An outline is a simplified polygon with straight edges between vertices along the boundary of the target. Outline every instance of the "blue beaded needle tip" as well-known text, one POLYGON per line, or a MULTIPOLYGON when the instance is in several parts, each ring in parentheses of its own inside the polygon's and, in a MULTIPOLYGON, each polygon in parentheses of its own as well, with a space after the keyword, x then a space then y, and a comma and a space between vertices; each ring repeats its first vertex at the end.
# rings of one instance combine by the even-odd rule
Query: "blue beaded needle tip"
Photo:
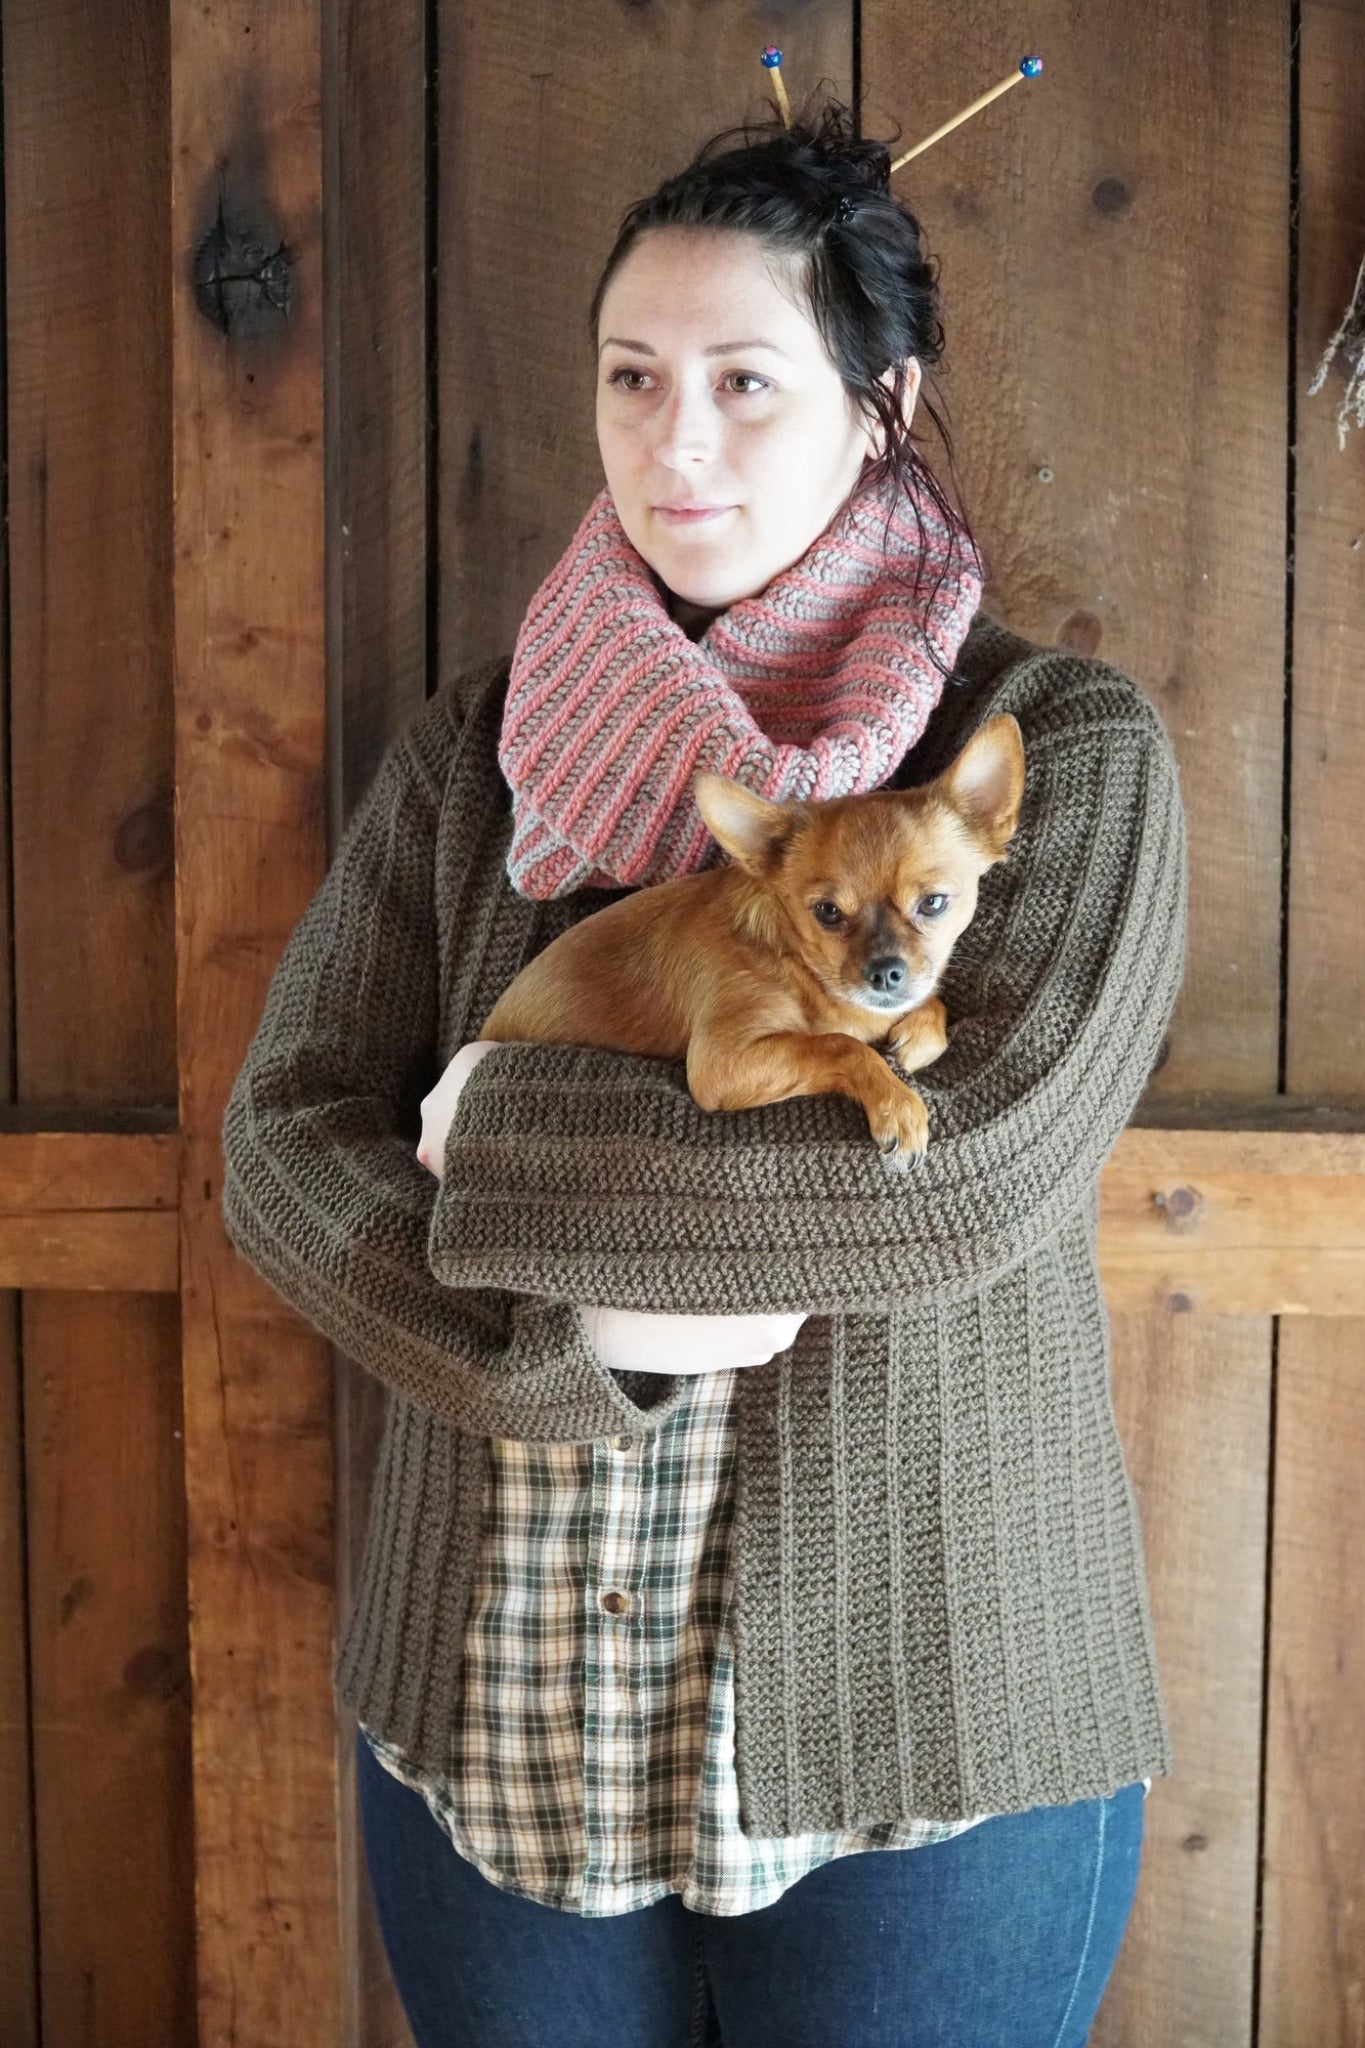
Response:
POLYGON ((1043 69, 1043 58, 1039 55, 1028 55, 1021 60, 1019 68, 1023 76, 1030 78, 1040 75, 1043 69))

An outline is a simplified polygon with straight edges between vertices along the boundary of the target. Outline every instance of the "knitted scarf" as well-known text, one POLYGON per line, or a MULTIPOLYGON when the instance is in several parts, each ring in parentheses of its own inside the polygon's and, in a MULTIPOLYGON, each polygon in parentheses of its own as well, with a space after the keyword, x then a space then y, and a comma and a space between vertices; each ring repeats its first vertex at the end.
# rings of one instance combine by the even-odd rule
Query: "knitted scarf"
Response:
POLYGON ((700 869, 719 857, 689 790, 700 768, 725 774, 772 800, 818 800, 875 789, 889 777, 922 732, 944 686, 928 648, 949 668, 981 599, 980 563, 963 544, 949 567, 949 537, 933 501, 916 485, 914 500, 892 479, 847 501, 802 557, 755 595, 734 601, 694 643, 668 613, 660 583, 627 537, 608 489, 594 499, 563 555, 534 594, 515 642, 498 757, 513 796, 514 828, 506 869, 517 892, 535 900, 561 897, 578 889, 651 883, 700 869), (944 579, 930 604, 911 597, 915 567, 923 551, 928 586, 944 567, 944 579))

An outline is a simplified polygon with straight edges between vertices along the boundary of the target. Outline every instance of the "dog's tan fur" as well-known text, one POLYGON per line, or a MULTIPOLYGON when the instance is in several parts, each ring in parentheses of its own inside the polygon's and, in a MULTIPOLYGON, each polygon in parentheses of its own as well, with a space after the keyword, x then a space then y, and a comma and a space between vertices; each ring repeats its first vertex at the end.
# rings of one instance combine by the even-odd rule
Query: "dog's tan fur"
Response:
POLYGON ((732 863, 643 889, 583 919, 531 961, 502 995, 480 1033, 481 1039, 572 1043, 687 1061, 688 1087, 703 1109, 740 1109, 804 1094, 842 1092, 863 1104, 873 1137, 883 1153, 921 1153, 928 1140, 924 1101, 872 1047, 883 1043, 901 1075, 926 1066, 946 1048, 946 1014, 935 990, 954 943, 975 912, 980 875, 1005 856, 1019 819, 1025 776, 1022 736, 1012 716, 987 721, 945 771, 924 787, 803 804, 772 804, 724 777, 700 773, 693 782, 699 810, 732 863), (905 961, 904 1002, 870 1008, 864 967, 878 956, 905 961), (816 902, 834 904, 843 915, 837 929, 826 928, 813 913, 816 902), (922 906, 940 892, 950 901, 936 918, 922 906))

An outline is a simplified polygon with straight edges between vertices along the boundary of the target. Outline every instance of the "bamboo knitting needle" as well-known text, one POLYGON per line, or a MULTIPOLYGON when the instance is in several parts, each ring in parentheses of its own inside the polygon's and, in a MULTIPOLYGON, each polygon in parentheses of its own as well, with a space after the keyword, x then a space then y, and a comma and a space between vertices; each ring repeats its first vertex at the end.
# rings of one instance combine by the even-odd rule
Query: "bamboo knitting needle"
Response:
POLYGON ((784 126, 790 128, 792 124, 792 111, 781 72, 782 52, 777 46, 769 45, 761 53, 761 62, 771 73, 779 110, 784 126))
POLYGON ((891 163, 888 175, 893 174, 907 163, 967 120, 1024 78, 1036 77, 1044 69, 1041 56, 1031 55, 1023 57, 1017 69, 912 148, 891 163))

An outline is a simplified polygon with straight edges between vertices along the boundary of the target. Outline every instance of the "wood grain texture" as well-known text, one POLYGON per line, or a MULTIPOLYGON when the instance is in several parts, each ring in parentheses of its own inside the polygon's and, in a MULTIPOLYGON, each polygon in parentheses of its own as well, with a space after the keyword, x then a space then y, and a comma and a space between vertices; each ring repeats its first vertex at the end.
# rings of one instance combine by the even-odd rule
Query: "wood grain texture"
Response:
POLYGON ((0 1216, 126 1209, 174 1212, 178 1194, 179 1139, 174 1132, 130 1135, 83 1130, 71 1132, 0 1132, 0 1216))
POLYGON ((1098 1252, 1106 1299, 1117 1310, 1151 1309, 1226 1315, 1271 1314, 1355 1318, 1365 1314, 1365 1135, 1360 1132, 1162 1130, 1125 1130, 1101 1174, 1098 1252))
POLYGON ((1324 348, 1345 310, 1365 248, 1365 149, 1361 138, 1359 83, 1365 59, 1365 16, 1357 5, 1306 0, 1301 37, 1299 268, 1297 374, 1291 798, 1286 1086, 1302 1093, 1365 1096, 1365 948, 1362 944, 1361 793, 1365 765, 1365 433, 1357 428, 1339 448, 1335 416, 1345 380, 1339 358, 1320 394, 1306 395, 1324 348))
MULTIPOLYGON (((1204 1317, 1289 1316, 1300 1322, 1310 1318, 1335 1318, 1337 1330, 1365 1316, 1365 1257, 1358 1241, 1343 1249, 1262 1249, 1252 1246, 1225 1252, 1214 1249, 1184 1248, 1175 1253, 1116 1249, 1112 1232, 1100 1258, 1101 1277, 1109 1307, 1126 1312, 1196 1313, 1204 1317)), ((1346 1339, 1359 1356, 1354 1330, 1346 1339)), ((1216 1355, 1209 1360, 1211 1373, 1220 1369, 1216 1355)))
POLYGON ((331 1366, 327 1348, 230 1249, 222 1224, 220 1130, 224 1103, 259 1016, 270 973, 325 869, 321 20, 314 0, 246 9, 176 2, 171 9, 178 1005, 181 1154, 181 1284, 194 1742, 199 2021, 202 2048, 295 2048, 338 2038, 334 1721, 329 1680, 333 1619, 331 1366), (231 238, 205 313, 195 304, 192 267, 219 236, 231 238))
POLYGON ((1142 1519, 1160 1669, 1170 1717, 1174 1770, 1154 1782, 1145 1808, 1146 1834, 1133 1915, 1090 2040, 1100 2048, 1241 2048, 1250 2043, 1255 1926, 1270 1388, 1268 1325, 1263 1321, 1116 1314, 1111 1317, 1112 1377, 1117 1421, 1142 1519))
MULTIPOLYGON (((1365 772, 1365 435, 1356 429, 1339 448, 1335 418, 1343 383, 1339 363, 1318 395, 1306 395, 1324 347, 1346 308, 1365 247, 1365 162, 1360 117, 1360 81, 1365 72, 1365 17, 1358 5, 1308 0, 1301 12, 1299 244, 1296 373, 1292 708, 1285 1085, 1297 1092, 1365 1095, 1365 949, 1362 945, 1360 789, 1365 772)), ((1282 1325, 1278 1358, 1268 1686, 1260 2007, 1262 2048, 1362 2048, 1365 2043, 1365 1783, 1360 1760, 1365 1691, 1360 1589, 1365 1580, 1365 1520, 1358 1477, 1365 1454, 1365 1304, 1352 1322, 1282 1325)))
POLYGON ((174 1293, 178 1288, 178 1139, 174 1133, 121 1134, 73 1131, 69 1132, 0 1132, 0 1287, 174 1293))
MULTIPOLYGON (((0 2040, 17 2048, 38 2048, 38 2023, 32 1768, 26 1588, 26 1514, 23 1475, 23 1401, 18 1294, 0 1293, 0 2040)), ((12 865, 8 764, 0 774, 0 1018, 11 1019, 14 1001, 11 935, 12 865)), ((15 1081, 12 1039, 8 1029, 0 1033, 0 1105, 12 1111, 15 1081)), ((8 532, 0 534, 5 571, 0 577, 0 650, 9 646, 8 532)), ((0 659, 0 729, 8 733, 10 720, 8 664, 0 659)), ((7 419, 6 367, 0 350, 0 401, 7 419)))
MULTIPOLYGON (((394 733, 439 681, 437 649, 427 630, 428 579, 434 568, 428 528, 428 417, 428 266, 428 111, 426 11, 399 0, 336 0, 326 11, 324 60, 325 232, 329 252, 324 311, 328 419, 327 574, 330 842, 332 847, 394 733)), ((339 2042, 346 2048, 411 2048, 411 2037, 389 1972, 369 1893, 356 1805, 354 1716, 338 1708, 338 1836, 342 1980, 339 2042)), ((336 1389, 336 1598, 339 1617, 348 1615, 354 1599, 384 1408, 384 1389, 356 1364, 338 1355, 336 1389)))
POLYGON ((175 1370, 179 1312, 175 1299, 32 1293, 25 1296, 26 1447, 39 1861, 43 2040, 92 2047, 194 2041, 193 1830, 188 1771, 190 1703, 187 1645, 180 1387, 175 1370))
POLYGON ((13 2048, 38 2048, 34 1847, 32 1835, 32 1771, 26 1585, 26 1506, 23 1473, 23 1410, 20 1368, 17 1295, 0 1295, 0 2040, 13 2048))
POLYGON ((1365 1931, 1361 1925, 1365 1876, 1365 1800, 1360 1761, 1365 1665, 1360 1589, 1365 1576, 1365 1502, 1359 1482, 1365 1441, 1365 1321, 1329 1329, 1311 1323, 1282 1329, 1278 1364, 1267 1759, 1260 2044, 1265 2048, 1360 2048, 1365 2041, 1365 1931))
POLYGON ((32 1217, 0 1216, 0 1287, 112 1293, 174 1294, 179 1288, 178 1220, 175 1214, 126 1210, 101 1214, 74 1212, 65 1216, 41 1215, 32 1217))
MULTIPOLYGON (((166 13, 146 0, 111 10, 88 0, 21 0, 4 14, 5 249, 10 623, 9 739, 13 902, 15 1092, 20 1100, 88 1108, 173 1103, 176 1071, 172 858, 169 334, 166 295, 148 287, 168 266, 168 93, 166 13)), ((23 1358, 41 2039, 74 2048, 193 2040, 192 1910, 180 1828, 188 1811, 189 1725, 183 1674, 186 1636, 175 1304, 166 1296, 56 1293, 24 1297, 23 1358), (64 1628, 61 1601, 78 1580, 99 1588, 64 1628)))

